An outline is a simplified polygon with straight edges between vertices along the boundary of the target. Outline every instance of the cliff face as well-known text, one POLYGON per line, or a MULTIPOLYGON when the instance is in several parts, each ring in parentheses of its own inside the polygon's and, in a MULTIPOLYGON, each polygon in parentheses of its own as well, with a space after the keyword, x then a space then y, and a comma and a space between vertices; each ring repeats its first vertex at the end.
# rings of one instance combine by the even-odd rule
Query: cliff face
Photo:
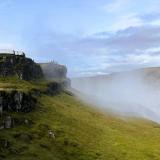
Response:
POLYGON ((19 91, 13 90, 8 92, 4 90, 5 91, 0 91, 0 109, 1 115, 4 111, 11 112, 20 112, 18 111, 23 112, 28 112, 32 110, 36 103, 36 98, 34 98, 34 96, 30 93, 25 93, 21 91, 19 91))
POLYGON ((41 63, 40 65, 42 68, 44 74, 47 79, 55 79, 53 78, 60 79, 66 79, 67 71, 67 70, 66 66, 58 64, 54 62, 49 62, 51 63, 41 63))
POLYGON ((67 87, 68 81, 66 78, 67 69, 63 66, 56 64, 47 64, 46 68, 44 69, 45 73, 45 78, 54 77, 63 81, 46 81, 42 78, 44 78, 43 72, 40 65, 35 63, 32 59, 24 57, 26 55, 22 53, 21 55, 11 54, 0 54, 0 110, 0 130, 13 127, 18 122, 22 120, 15 117, 15 113, 19 114, 24 113, 31 112, 34 108, 38 106, 38 100, 41 96, 46 95, 55 95, 61 92, 65 88, 67 87), (38 79, 40 81, 33 81, 38 79), (43 79, 42 81, 39 79, 43 79))
POLYGON ((68 79, 66 77, 67 72, 67 68, 65 66, 54 63, 55 62, 43 64, 42 67, 31 59, 30 58, 26 58, 24 53, 22 51, 22 54, 18 55, 14 54, 16 53, 10 54, 0 54, 0 78, 3 79, 2 76, 6 80, 2 82, 0 89, 0 112, 2 115, 3 111, 16 112, 28 112, 32 110, 36 103, 36 99, 32 97, 42 94, 47 94, 52 95, 56 94, 60 91, 67 87, 68 83, 68 79), (57 82, 53 81, 48 83, 47 81, 45 85, 44 86, 43 91, 38 88, 38 90, 33 88, 32 89, 32 84, 30 85, 27 84, 26 88, 30 88, 30 90, 26 94, 23 89, 22 87, 18 88, 18 85, 16 81, 16 84, 15 89, 11 87, 10 89, 9 87, 9 93, 6 89, 5 91, 5 85, 7 80, 10 76, 12 80, 12 76, 17 77, 16 79, 19 79, 19 83, 25 82, 20 80, 35 80, 43 78, 45 74, 45 79, 50 79, 54 78, 62 80, 57 82), (43 67, 43 72, 42 70, 43 67))
POLYGON ((33 59, 27 58, 26 59, 25 54, 21 55, 9 54, 0 54, 0 76, 6 77, 9 76, 18 76, 19 78, 20 79, 25 80, 29 80, 43 78, 43 73, 41 67, 32 60, 33 59))

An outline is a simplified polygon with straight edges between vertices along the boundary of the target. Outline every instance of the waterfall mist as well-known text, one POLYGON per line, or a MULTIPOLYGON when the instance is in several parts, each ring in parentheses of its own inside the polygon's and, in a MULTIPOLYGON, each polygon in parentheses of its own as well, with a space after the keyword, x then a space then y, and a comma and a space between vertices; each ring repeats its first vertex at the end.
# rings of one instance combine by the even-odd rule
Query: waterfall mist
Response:
POLYGON ((83 94, 76 94, 81 98, 87 102, 92 103, 98 107, 102 109, 114 111, 114 112, 131 116, 138 116, 160 122, 160 88, 158 84, 159 80, 159 73, 154 73, 154 75, 152 71, 147 72, 142 70, 143 71, 135 71, 105 76, 100 76, 84 78, 80 78, 72 79, 72 87, 78 91, 83 94))

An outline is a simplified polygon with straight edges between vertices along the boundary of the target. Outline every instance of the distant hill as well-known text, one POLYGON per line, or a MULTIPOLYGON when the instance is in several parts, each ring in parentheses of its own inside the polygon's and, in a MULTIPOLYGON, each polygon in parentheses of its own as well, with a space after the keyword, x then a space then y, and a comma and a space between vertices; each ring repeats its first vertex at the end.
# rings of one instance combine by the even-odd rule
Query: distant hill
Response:
POLYGON ((101 75, 85 77, 74 78, 72 79, 73 81, 73 86, 74 84, 75 83, 80 81, 85 82, 86 82, 90 80, 92 80, 93 83, 99 81, 111 81, 116 78, 117 79, 125 78, 130 77, 139 77, 144 80, 149 83, 152 82, 154 86, 160 86, 160 67, 151 67, 147 68, 144 68, 128 71, 113 73, 105 75, 101 75))

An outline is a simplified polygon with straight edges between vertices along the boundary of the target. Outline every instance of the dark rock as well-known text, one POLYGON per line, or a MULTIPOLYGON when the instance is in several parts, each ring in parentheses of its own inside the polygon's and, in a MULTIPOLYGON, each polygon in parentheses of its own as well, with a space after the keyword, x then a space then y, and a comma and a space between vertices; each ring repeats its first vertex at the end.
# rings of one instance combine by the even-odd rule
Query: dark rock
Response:
POLYGON ((4 129, 4 125, 1 125, 0 128, 0 130, 3 130, 4 129))
POLYGON ((60 83, 54 82, 52 82, 48 84, 47 87, 46 93, 50 95, 54 95, 58 93, 62 90, 62 85, 60 83))
POLYGON ((43 78, 43 72, 40 66, 33 61, 32 59, 28 58, 25 57, 25 54, 20 55, 10 54, 0 54, 0 76, 4 77, 11 76, 17 76, 20 78, 18 79, 29 80, 43 78))
POLYGON ((64 80, 61 82, 52 82, 48 83, 47 88, 45 92, 46 94, 51 95, 55 95, 59 93, 63 90, 67 88, 68 86, 68 80, 64 80))
POLYGON ((0 99, 3 101, 0 101, 1 102, 0 105, 2 109, 1 108, 1 112, 3 111, 7 111, 24 112, 29 112, 33 109, 36 104, 37 101, 36 98, 33 97, 31 93, 26 93, 19 91, 13 90, 9 92, 5 91, 0 91, 0 99))

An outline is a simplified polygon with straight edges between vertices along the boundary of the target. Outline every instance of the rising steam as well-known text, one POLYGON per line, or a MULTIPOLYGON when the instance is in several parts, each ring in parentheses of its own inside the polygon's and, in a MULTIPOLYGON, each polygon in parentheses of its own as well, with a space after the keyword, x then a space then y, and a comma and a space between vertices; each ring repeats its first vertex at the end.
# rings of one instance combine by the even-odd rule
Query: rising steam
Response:
POLYGON ((146 71, 140 70, 142 71, 137 71, 106 76, 100 76, 89 78, 85 78, 73 79, 72 82, 72 87, 84 94, 82 95, 78 94, 83 100, 94 103, 96 105, 102 108, 102 109, 111 110, 117 113, 128 115, 136 116, 140 116, 146 118, 159 122, 160 122, 160 89, 159 85, 157 85, 160 81, 159 77, 158 76, 159 72, 155 74, 153 74, 152 70, 146 71))

